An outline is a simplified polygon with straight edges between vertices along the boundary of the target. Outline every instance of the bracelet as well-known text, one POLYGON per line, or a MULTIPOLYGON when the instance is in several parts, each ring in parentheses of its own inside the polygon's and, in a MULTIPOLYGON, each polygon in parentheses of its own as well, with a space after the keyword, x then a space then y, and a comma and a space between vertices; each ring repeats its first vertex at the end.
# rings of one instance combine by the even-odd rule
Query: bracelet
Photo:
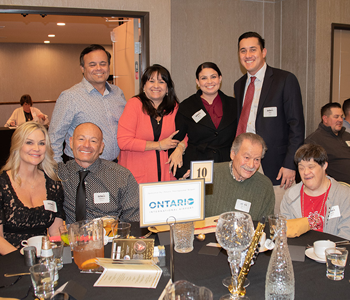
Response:
POLYGON ((162 151, 161 145, 160 141, 158 141, 159 145, 159 151, 162 151))
POLYGON ((181 142, 177 145, 182 147, 182 156, 185 152, 185 148, 186 149, 184 145, 181 144, 181 142))

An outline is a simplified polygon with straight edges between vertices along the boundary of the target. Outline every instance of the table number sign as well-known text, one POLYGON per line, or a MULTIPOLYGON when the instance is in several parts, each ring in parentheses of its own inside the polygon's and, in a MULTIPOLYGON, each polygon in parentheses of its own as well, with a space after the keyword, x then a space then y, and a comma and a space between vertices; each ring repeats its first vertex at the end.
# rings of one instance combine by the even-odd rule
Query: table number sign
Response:
POLYGON ((177 223, 200 220, 204 220, 204 201, 205 189, 204 178, 199 179, 183 180, 165 182, 149 183, 143 183, 139 184, 140 214, 140 227, 143 227, 167 224, 167 220, 173 217, 171 221, 175 219, 177 223))
POLYGON ((205 184, 211 184, 213 181, 213 165, 214 161, 213 160, 210 160, 206 161, 191 161, 191 173, 190 177, 191 179, 195 179, 204 178, 205 180, 205 184))

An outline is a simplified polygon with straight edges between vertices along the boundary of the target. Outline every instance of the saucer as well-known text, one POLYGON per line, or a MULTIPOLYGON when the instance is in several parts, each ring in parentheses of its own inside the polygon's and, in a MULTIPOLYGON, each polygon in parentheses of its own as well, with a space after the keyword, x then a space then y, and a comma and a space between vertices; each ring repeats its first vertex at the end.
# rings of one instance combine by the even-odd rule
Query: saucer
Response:
POLYGON ((317 262, 322 263, 326 263, 326 259, 323 259, 316 256, 313 250, 314 250, 312 246, 311 248, 306 249, 305 254, 307 257, 317 262))

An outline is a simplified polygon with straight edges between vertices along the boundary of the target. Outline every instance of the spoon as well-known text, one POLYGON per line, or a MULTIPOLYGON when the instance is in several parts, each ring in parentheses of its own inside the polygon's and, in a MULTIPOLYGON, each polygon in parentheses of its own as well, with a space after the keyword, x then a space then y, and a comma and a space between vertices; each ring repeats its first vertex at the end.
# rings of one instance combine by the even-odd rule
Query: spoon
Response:
POLYGON ((8 273, 4 274, 4 277, 12 277, 17 276, 30 275, 30 273, 21 273, 7 274, 8 273))

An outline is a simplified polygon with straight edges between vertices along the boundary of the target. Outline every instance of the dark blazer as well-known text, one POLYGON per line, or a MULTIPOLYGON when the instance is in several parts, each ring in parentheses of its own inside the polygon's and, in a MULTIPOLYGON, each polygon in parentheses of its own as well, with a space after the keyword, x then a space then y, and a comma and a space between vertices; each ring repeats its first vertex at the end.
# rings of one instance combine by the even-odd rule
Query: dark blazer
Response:
POLYGON ((199 90, 193 95, 181 102, 175 120, 176 128, 180 132, 173 138, 181 141, 187 134, 188 138, 188 145, 183 158, 183 167, 177 170, 176 177, 181 178, 190 168, 190 161, 207 160, 214 160, 214 162, 219 162, 230 161, 230 150, 236 133, 237 125, 237 102, 235 98, 227 96, 219 90, 219 94, 222 102, 223 110, 223 116, 218 128, 215 127, 208 112, 206 110, 200 97, 203 91, 199 90), (191 117, 201 109, 207 114, 197 124, 191 117))
MULTIPOLYGON (((281 167, 295 170, 294 155, 296 151, 304 142, 305 126, 302 101, 300 87, 297 78, 292 73, 267 66, 258 106, 256 121, 256 133, 263 138, 268 148, 264 158, 262 160, 262 165, 264 173, 272 181, 273 185, 279 185, 282 180, 275 180, 281 167), (264 117, 264 109, 268 108, 277 108, 277 117, 264 117)), ((239 116, 242 108, 245 87, 247 78, 247 73, 234 83, 234 93, 239 105, 239 116)))

